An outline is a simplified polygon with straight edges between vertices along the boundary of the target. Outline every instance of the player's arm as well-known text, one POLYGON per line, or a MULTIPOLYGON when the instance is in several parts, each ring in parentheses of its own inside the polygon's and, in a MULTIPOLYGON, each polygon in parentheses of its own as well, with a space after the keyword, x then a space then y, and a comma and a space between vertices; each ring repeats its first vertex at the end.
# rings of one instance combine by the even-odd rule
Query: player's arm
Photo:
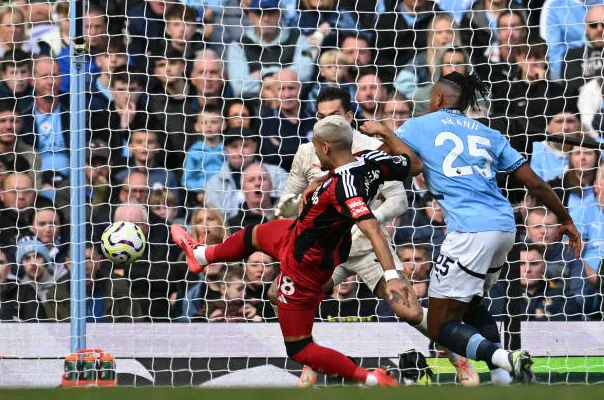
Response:
POLYGON ((408 286, 404 284, 396 270, 394 260, 388 244, 387 238, 382 231, 376 218, 366 218, 357 221, 356 225, 363 234, 370 240, 377 258, 384 270, 384 278, 387 284, 386 290, 391 299, 396 302, 401 301, 408 306, 409 291, 408 286))
POLYGON ((394 134, 395 133, 381 123, 374 121, 367 121, 360 127, 360 131, 368 135, 375 135, 381 138, 385 143, 378 149, 393 155, 407 155, 410 161, 409 172, 409 176, 415 176, 422 172, 423 168, 423 163, 419 157, 410 147, 394 134))
POLYGON ((283 191, 276 207, 276 216, 285 217, 285 218, 294 217, 298 209, 298 204, 300 196, 308 186, 310 182, 308 181, 307 172, 308 168, 305 168, 305 146, 301 146, 295 154, 285 188, 283 191))
POLYGON ((580 235, 570 215, 558 197, 547 183, 535 173, 528 163, 525 163, 513 172, 514 177, 524 184, 530 195, 538 200, 556 215, 561 224, 560 235, 566 234, 569 238, 569 251, 574 251, 576 257, 580 257, 582 243, 580 235))

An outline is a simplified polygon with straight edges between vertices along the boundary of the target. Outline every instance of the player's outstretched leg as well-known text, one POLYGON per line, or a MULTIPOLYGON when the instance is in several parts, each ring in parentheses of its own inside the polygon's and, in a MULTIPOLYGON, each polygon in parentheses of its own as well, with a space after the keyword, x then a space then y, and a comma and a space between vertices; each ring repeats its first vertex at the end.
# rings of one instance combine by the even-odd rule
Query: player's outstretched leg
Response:
POLYGON ((475 360, 487 362, 492 371, 501 368, 509 372, 516 381, 527 383, 534 383, 534 375, 531 369, 532 361, 528 352, 520 350, 516 351, 507 351, 500 348, 494 343, 486 338, 472 325, 460 322, 466 313, 470 314, 474 308, 465 303, 451 299, 443 299, 430 297, 429 302, 428 327, 430 337, 434 340, 459 354, 475 360))
POLYGON ((330 375, 336 375, 372 386, 381 386, 392 387, 397 386, 396 379, 387 374, 382 368, 371 371, 356 365, 352 360, 336 350, 317 345, 314 341, 311 334, 315 311, 315 306, 304 309, 290 309, 279 307, 279 321, 284 338, 287 355, 293 360, 314 370, 330 375))
POLYGON ((176 224, 171 225, 171 232, 174 242, 185 251, 188 265, 192 272, 197 273, 201 272, 206 265, 218 262, 228 262, 241 260, 257 251, 261 251, 278 260, 279 242, 283 234, 291 224, 291 220, 281 219, 258 225, 249 225, 234 234, 227 237, 222 244, 207 246, 199 243, 180 226, 176 224))

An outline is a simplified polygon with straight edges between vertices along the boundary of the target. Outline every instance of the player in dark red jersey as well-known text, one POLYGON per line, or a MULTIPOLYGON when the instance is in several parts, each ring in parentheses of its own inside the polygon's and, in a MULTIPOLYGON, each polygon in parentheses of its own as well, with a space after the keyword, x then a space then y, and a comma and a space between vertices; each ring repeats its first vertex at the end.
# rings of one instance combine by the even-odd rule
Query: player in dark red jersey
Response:
POLYGON ((324 297, 323 286, 330 278, 335 267, 347 260, 351 242, 350 230, 355 223, 372 244, 376 255, 385 271, 384 277, 387 282, 387 294, 398 301, 408 302, 414 297, 397 272, 386 238, 367 204, 376 196, 380 185, 389 180, 403 180, 409 175, 419 174, 423 166, 418 157, 408 149, 405 154, 394 156, 378 151, 363 152, 355 156, 351 152, 353 130, 348 121, 341 116, 330 116, 318 122, 314 128, 313 143, 322 168, 329 171, 327 177, 313 183, 305 193, 305 202, 298 218, 277 220, 254 226, 249 226, 226 239, 222 244, 211 246, 200 245, 178 225, 172 225, 172 235, 176 243, 185 251, 189 268, 194 272, 200 272, 206 264, 218 262, 238 261, 259 250, 281 261, 281 272, 278 279, 278 316, 288 357, 315 370, 331 375, 338 375, 371 385, 396 386, 396 381, 380 369, 371 372, 354 364, 349 358, 334 350, 313 343, 312 330, 316 306, 324 297))

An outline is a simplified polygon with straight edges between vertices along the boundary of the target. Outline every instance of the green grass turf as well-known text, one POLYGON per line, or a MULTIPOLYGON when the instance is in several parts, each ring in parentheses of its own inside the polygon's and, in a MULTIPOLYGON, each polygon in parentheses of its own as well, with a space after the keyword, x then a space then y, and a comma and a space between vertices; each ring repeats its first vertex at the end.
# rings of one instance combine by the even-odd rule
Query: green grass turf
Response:
POLYGON ((577 385, 558 385, 554 386, 534 385, 532 386, 515 386, 506 388, 485 386, 470 389, 450 386, 446 387, 404 387, 396 389, 341 387, 310 389, 208 389, 186 388, 129 388, 83 389, 0 390, 0 399, 21 400, 41 399, 48 400, 197 400, 342 400, 458 400, 514 400, 519 399, 540 400, 560 400, 585 399, 594 400, 604 398, 604 385, 591 386, 577 385))

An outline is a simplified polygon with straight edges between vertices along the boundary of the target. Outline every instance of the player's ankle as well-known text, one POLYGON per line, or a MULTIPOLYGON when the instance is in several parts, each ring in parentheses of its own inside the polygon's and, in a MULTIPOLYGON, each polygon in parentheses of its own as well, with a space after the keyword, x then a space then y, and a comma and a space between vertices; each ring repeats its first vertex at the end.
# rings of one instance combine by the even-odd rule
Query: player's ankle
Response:
POLYGON ((193 250, 193 254, 197 263, 201 265, 208 265, 209 263, 206 256, 206 249, 208 249, 208 246, 202 245, 197 245, 193 250))

